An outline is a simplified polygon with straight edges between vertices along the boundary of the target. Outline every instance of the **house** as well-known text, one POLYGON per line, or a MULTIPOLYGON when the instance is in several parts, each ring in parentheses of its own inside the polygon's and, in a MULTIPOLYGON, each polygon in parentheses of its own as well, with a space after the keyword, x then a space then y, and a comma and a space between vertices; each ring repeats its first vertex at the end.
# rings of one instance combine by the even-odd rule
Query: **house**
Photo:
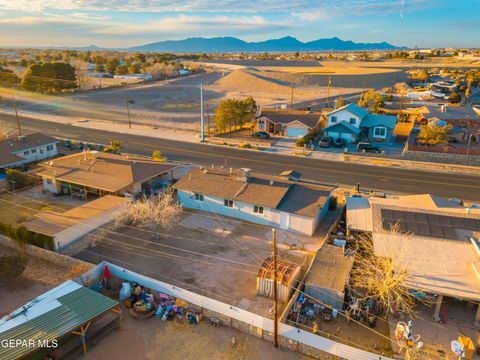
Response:
POLYGON ((371 114, 365 109, 353 103, 351 103, 327 114, 327 126, 323 128, 324 135, 332 137, 335 141, 338 137, 344 139, 349 143, 354 143, 360 141, 391 142, 394 138, 393 131, 397 122, 397 116, 385 115, 371 114))
MULTIPOLYGON (((407 286, 412 289, 437 295, 434 317, 438 319, 443 297, 464 299, 478 303, 480 299, 480 208, 467 207, 457 200, 446 199, 428 194, 380 198, 372 197, 368 198, 348 197, 346 203, 347 232, 351 234, 357 232, 371 234, 376 256, 391 258, 396 270, 408 269, 407 286)), ((475 322, 480 322, 480 306, 476 312, 475 322)))
POLYGON ((290 109, 262 109, 260 114, 255 120, 255 131, 264 131, 273 134, 277 134, 281 136, 292 137, 302 137, 310 133, 318 131, 321 122, 324 117, 321 112, 314 112, 290 109))
POLYGON ((62 213, 50 211, 44 211, 37 213, 35 218, 24 223, 24 226, 30 231, 48 236, 53 239, 53 251, 61 251, 79 239, 101 227, 115 220, 116 216, 120 214, 127 206, 129 200, 124 197, 106 195, 62 213))
POLYGON ((300 181, 294 181, 292 177, 277 176, 255 173, 248 169, 210 168, 212 169, 194 169, 172 186, 177 190, 179 203, 184 207, 232 217, 255 223, 274 227, 312 236, 319 223, 328 211, 332 188, 300 181))
MULTIPOLYGON (((277 299, 282 302, 287 303, 292 292, 298 285, 301 267, 296 264, 283 259, 277 259, 277 299)), ((274 270, 273 257, 268 257, 262 264, 257 275, 256 282, 256 294, 263 296, 273 298, 274 286, 274 270)))
POLYGON ((58 154, 56 145, 60 141, 40 133, 33 133, 35 134, 24 135, 0 141, 0 169, 19 167, 26 164, 50 158, 55 156, 58 154))
POLYGON ((88 195, 100 196, 107 195, 119 195, 145 193, 153 192, 172 179, 172 172, 176 165, 161 163, 150 159, 85 150, 85 151, 56 159, 40 164, 42 168, 37 174, 43 179, 44 189, 55 194, 69 194, 73 196, 80 196, 87 200, 88 195))
POLYGON ((318 251, 312 263, 305 282, 305 293, 313 298, 317 299, 326 304, 338 310, 342 310, 345 297, 345 288, 349 280, 354 260, 353 256, 345 256, 343 247, 336 246, 328 244, 324 244, 318 251))

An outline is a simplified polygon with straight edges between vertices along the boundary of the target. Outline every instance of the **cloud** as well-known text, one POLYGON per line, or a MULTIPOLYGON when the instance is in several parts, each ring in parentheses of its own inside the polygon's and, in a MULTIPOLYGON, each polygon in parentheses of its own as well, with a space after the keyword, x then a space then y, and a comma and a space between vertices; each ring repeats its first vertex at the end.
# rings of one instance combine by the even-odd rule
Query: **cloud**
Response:
POLYGON ((330 18, 331 18, 332 14, 329 13, 324 10, 317 10, 315 11, 310 11, 304 12, 306 11, 298 12, 293 12, 292 15, 297 18, 301 21, 311 22, 313 21, 326 20, 330 18))
POLYGON ((247 33, 263 30, 285 29, 291 26, 290 23, 269 21, 260 16, 197 16, 180 15, 169 17, 145 23, 137 23, 108 25, 94 30, 97 33, 115 35, 134 35, 172 33, 183 33, 200 30, 204 33, 223 31, 227 29, 230 31, 247 33))
POLYGON ((342 13, 346 15, 350 12, 355 15, 368 14, 377 14, 398 13, 402 11, 441 5, 445 0, 432 1, 428 0, 344 0, 340 2, 328 0, 296 0, 294 7, 291 0, 205 0, 174 1, 168 0, 112 0, 108 1, 100 0, 0 0, 0 8, 9 10, 32 11, 64 10, 73 11, 102 11, 151 12, 228 12, 254 13, 273 12, 293 13, 295 9, 303 9, 299 13, 312 13, 311 19, 318 16, 342 13))

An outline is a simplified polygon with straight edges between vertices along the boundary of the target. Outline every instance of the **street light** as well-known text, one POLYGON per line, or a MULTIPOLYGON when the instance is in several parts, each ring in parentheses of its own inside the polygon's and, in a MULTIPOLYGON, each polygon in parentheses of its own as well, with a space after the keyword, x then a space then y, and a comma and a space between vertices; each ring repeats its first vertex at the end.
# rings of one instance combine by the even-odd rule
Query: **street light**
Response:
POLYGON ((126 105, 128 118, 129 128, 131 128, 131 120, 129 108, 129 104, 134 104, 136 103, 132 100, 130 100, 127 98, 124 100, 126 101, 126 105))

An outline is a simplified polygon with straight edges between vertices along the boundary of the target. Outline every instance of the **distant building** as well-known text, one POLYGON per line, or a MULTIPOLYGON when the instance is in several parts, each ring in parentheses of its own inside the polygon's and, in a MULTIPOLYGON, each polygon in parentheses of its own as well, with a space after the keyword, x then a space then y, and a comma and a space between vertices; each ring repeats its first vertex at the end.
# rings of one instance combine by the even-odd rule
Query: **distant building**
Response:
POLYGON ((25 135, 0 141, 0 169, 20 167, 20 166, 37 161, 44 160, 57 155, 57 144, 60 141, 40 133, 35 133, 33 134, 25 135))
POLYGON ((194 169, 172 186, 177 190, 179 203, 184 207, 224 215, 255 223, 274 227, 312 236, 319 223, 328 211, 332 188, 295 180, 291 177, 269 175, 252 172, 248 169, 214 168, 212 169, 194 169))
POLYGON ((274 109, 269 108, 265 109, 262 109, 260 114, 255 120, 255 127, 256 131, 264 131, 271 134, 277 134, 281 136, 292 137, 303 137, 309 133, 317 131, 320 127, 321 122, 324 117, 321 112, 311 112, 302 110, 284 109, 274 109))
POLYGON ((360 141, 391 142, 393 134, 397 121, 397 117, 392 115, 385 115, 371 114, 365 109, 353 103, 352 103, 335 110, 327 114, 328 121, 327 126, 323 128, 324 135, 332 137, 334 140, 341 138, 347 141, 347 143, 354 143, 360 141))
POLYGON ((118 75, 114 75, 114 79, 136 80, 139 80, 148 81, 153 79, 153 76, 151 74, 147 73, 144 74, 142 73, 138 74, 132 74, 118 75))

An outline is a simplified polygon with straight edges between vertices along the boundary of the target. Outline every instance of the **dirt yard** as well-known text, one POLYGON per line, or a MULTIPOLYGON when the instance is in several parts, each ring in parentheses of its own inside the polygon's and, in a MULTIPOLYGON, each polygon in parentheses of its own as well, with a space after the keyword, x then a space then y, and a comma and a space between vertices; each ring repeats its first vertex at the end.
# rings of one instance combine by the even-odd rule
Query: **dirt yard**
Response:
MULTIPOLYGON (((8 278, 0 277, 0 317, 9 313, 22 306, 45 292, 66 281, 75 277, 88 270, 86 267, 80 266, 63 267, 34 257, 28 256, 28 262, 26 268, 20 277, 8 278)), ((3 255, 17 256, 19 252, 8 247, 0 246, 0 256, 3 255)))
POLYGON ((57 212, 66 211, 82 203, 77 199, 72 200, 68 197, 55 197, 42 193, 42 186, 40 185, 15 193, 0 193, 0 221, 3 223, 8 223, 13 225, 21 223, 34 217, 37 212, 43 210, 52 210, 57 212))
MULTIPOLYGON (((271 255, 271 229, 267 227, 219 216, 185 210, 178 225, 162 234, 159 240, 153 240, 150 231, 145 228, 124 227, 119 229, 100 230, 84 241, 94 240, 94 246, 82 251, 75 256, 94 263, 106 260, 131 270, 219 300, 264 316, 269 316, 269 311, 272 305, 271 300, 256 295, 256 277, 259 268, 264 259, 271 255)), ((302 266, 311 252, 303 249, 318 247, 323 238, 319 236, 311 238, 278 231, 279 256, 302 266)))
POLYGON ((213 327, 204 320, 197 325, 188 325, 185 319, 164 322, 158 319, 151 318, 145 321, 137 321, 124 312, 125 326, 123 331, 116 330, 100 341, 96 347, 90 348, 85 358, 86 360, 101 359, 146 359, 150 360, 159 359, 233 360, 247 359, 252 360, 278 360, 311 359, 285 349, 276 349, 271 343, 224 326, 219 328, 213 327), (232 338, 235 342, 234 346, 232 338))

